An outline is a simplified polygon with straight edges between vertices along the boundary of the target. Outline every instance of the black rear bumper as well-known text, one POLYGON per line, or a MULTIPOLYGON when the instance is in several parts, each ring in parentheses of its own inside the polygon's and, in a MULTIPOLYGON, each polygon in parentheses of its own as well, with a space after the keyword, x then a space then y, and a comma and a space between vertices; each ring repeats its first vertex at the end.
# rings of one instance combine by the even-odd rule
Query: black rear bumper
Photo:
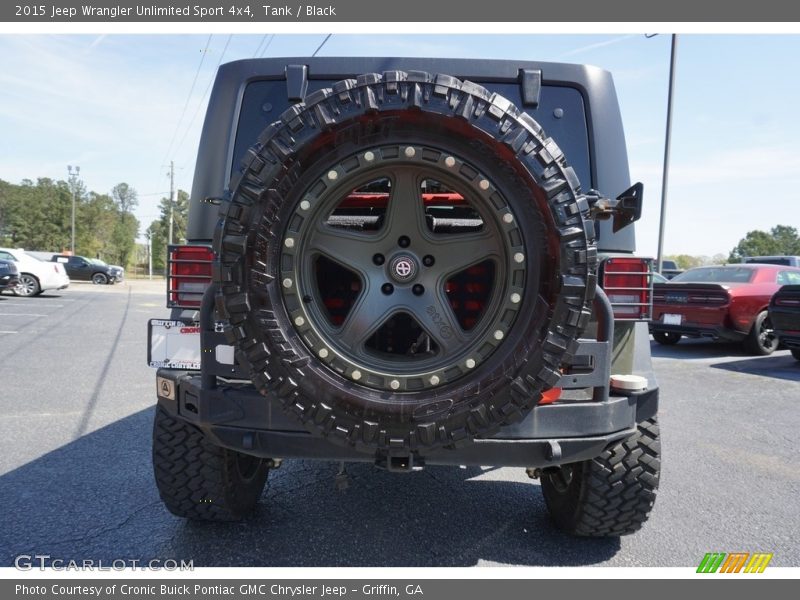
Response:
POLYGON ((444 448, 431 451, 405 451, 401 456, 381 451, 365 453, 306 430, 293 418, 285 415, 277 399, 262 396, 250 383, 219 385, 213 389, 203 389, 201 376, 191 372, 161 369, 157 377, 158 404, 174 416, 198 427, 216 444, 241 452, 268 458, 298 458, 356 462, 374 462, 393 469, 404 470, 421 464, 544 467, 589 459, 600 454, 607 446, 634 433, 637 423, 655 415, 658 407, 658 388, 629 395, 611 396, 601 401, 573 401, 537 406, 519 423, 502 429, 495 437, 467 442, 455 448, 444 448))
POLYGON ((683 335, 689 337, 737 342, 743 340, 747 334, 721 326, 678 325, 667 325, 660 322, 650 322, 649 329, 651 333, 658 332, 673 333, 683 335))
MULTIPOLYGON (((567 366, 556 386, 564 390, 583 392, 583 400, 566 400, 534 407, 520 422, 504 427, 493 437, 461 442, 457 446, 432 450, 425 448, 405 448, 397 452, 388 448, 367 451, 303 428, 296 418, 285 414, 279 400, 269 394, 263 396, 247 378, 247 374, 241 365, 220 364, 215 358, 217 346, 228 342, 210 318, 201 319, 201 344, 203 355, 200 372, 159 369, 157 375, 158 404, 172 415, 198 427, 216 444, 237 451, 266 458, 299 458, 335 461, 374 462, 389 469, 404 470, 423 464, 494 466, 546 467, 589 459, 599 455, 611 444, 632 434, 639 423, 656 415, 658 408, 658 389, 653 378, 649 376, 647 391, 625 395, 616 394, 610 389, 611 351, 614 334, 614 322, 611 305, 599 288, 593 305, 597 320, 596 339, 579 339, 572 364, 567 366)), ((212 315, 213 285, 203 296, 201 314, 212 315)))

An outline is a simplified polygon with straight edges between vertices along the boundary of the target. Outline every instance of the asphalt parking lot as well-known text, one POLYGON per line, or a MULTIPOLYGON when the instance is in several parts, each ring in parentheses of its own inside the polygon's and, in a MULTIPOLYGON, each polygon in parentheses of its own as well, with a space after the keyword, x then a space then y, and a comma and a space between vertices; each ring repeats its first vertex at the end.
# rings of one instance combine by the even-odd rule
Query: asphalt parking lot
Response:
POLYGON ((258 512, 246 521, 230 525, 191 524, 171 516, 159 501, 151 473, 150 445, 155 373, 145 365, 147 319, 165 316, 163 283, 130 282, 117 286, 72 285, 68 290, 27 299, 0 295, 0 507, 0 566, 10 566, 18 554, 45 554, 64 559, 193 559, 195 566, 463 566, 486 565, 585 566, 696 566, 706 552, 773 552, 776 566, 800 566, 800 454, 797 435, 800 430, 800 364, 785 350, 763 358, 748 357, 736 346, 694 341, 667 348, 653 345, 654 360, 661 387, 662 484, 652 517, 639 534, 618 540, 573 539, 551 527, 538 485, 520 469, 432 468, 409 474, 390 474, 366 465, 350 466, 351 486, 343 493, 333 486, 338 465, 308 461, 289 461, 272 473, 258 512))

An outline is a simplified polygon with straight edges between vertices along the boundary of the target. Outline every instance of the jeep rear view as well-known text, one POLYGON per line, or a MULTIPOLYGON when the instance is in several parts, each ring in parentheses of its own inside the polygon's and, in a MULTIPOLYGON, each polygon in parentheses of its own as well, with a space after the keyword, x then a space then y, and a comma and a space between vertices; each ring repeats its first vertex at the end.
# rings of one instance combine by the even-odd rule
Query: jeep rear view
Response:
POLYGON ((621 117, 610 73, 594 67, 537 62, 378 58, 287 58, 237 61, 220 67, 203 127, 192 191, 186 244, 168 248, 168 317, 149 323, 149 363, 158 368, 153 457, 157 487, 168 510, 183 518, 218 521, 240 519, 260 500, 270 470, 291 458, 370 463, 398 473, 433 465, 519 466, 538 479, 551 517, 560 528, 575 535, 618 536, 638 531, 653 506, 659 475, 658 387, 651 368, 647 323, 651 312, 651 260, 634 256, 634 222, 641 213, 642 185, 631 186, 621 117))

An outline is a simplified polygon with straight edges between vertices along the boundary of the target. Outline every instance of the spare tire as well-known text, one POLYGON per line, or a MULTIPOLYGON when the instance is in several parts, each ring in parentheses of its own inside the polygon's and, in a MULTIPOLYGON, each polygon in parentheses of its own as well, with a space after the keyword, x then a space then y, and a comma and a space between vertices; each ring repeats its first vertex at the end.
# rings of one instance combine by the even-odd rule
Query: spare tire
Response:
POLYGON ((314 93, 285 112, 261 134, 231 182, 232 197, 223 207, 214 242, 217 311, 239 360, 250 368, 253 383, 265 396, 276 397, 300 422, 338 442, 368 452, 411 453, 493 434, 500 426, 520 420, 559 379, 561 362, 574 352, 576 338, 588 322, 596 280, 595 230, 576 176, 556 144, 529 115, 481 86, 446 75, 393 71, 348 79, 314 93))

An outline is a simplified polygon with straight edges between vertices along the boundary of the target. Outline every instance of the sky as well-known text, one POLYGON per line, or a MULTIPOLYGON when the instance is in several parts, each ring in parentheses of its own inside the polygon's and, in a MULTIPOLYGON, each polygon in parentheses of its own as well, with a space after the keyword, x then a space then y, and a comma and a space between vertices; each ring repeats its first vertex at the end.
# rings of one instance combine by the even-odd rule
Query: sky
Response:
MULTIPOLYGON (((124 180, 139 191, 141 231, 158 216, 157 202, 169 191, 169 162, 174 160, 176 188, 190 191, 198 142, 211 84, 219 63, 257 56, 308 56, 325 40, 325 34, 276 34, 49 35, 44 34, 0 34, 0 178, 13 183, 40 177, 67 179, 67 165, 79 165, 85 187, 102 194, 124 180)), ((679 34, 678 42, 671 159, 664 254, 726 255, 748 231, 783 224, 800 228, 800 151, 800 120, 795 113, 800 91, 795 65, 800 55, 800 35, 679 34)), ((637 226, 637 254, 655 257, 657 248, 669 67, 670 36, 620 35, 368 35, 334 34, 321 49, 318 56, 417 56, 535 60, 592 64, 611 71, 617 88, 627 140, 631 179, 645 184, 644 216, 637 226)), ((612 196, 623 190, 602 190, 612 196)))

